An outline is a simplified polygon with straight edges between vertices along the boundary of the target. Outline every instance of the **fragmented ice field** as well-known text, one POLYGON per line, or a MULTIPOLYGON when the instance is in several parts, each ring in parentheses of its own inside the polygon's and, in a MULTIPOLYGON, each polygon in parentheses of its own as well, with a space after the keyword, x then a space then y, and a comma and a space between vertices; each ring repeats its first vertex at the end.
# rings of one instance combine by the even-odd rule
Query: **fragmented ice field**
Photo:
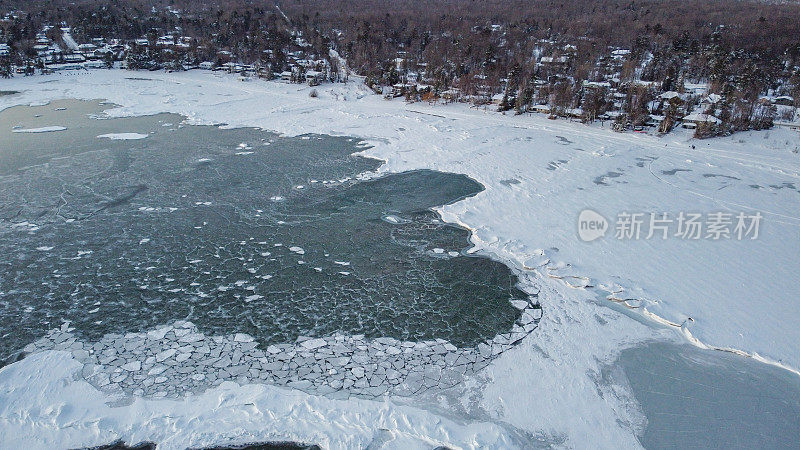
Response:
POLYGON ((370 174, 380 162, 351 155, 361 147, 351 138, 308 135, 297 138, 284 138, 254 129, 224 129, 208 126, 182 126, 180 116, 168 115, 104 120, 97 102, 65 101, 42 106, 13 108, 0 113, 0 128, 45 126, 57 119, 62 132, 9 136, 12 145, 0 155, 0 249, 0 356, 7 360, 36 339, 66 322, 73 337, 90 344, 111 333, 142 332, 183 319, 208 336, 247 334, 264 346, 338 334, 412 341, 441 339, 467 349, 511 330, 529 296, 516 287, 516 276, 504 264, 463 253, 468 244, 468 231, 443 223, 430 208, 479 193, 481 185, 466 176, 430 171, 415 171, 379 177, 370 174), (104 135, 144 137, 134 140, 97 138, 104 135))

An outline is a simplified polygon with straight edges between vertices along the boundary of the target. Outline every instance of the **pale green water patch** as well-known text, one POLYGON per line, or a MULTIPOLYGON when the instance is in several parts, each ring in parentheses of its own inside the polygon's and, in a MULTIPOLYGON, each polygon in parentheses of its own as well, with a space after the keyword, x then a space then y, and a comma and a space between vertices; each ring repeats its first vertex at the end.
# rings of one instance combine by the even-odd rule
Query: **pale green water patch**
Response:
POLYGON ((648 422, 640 441, 647 448, 793 448, 800 439, 800 377, 789 371, 730 353, 699 349, 693 346, 662 343, 653 343, 623 351, 617 363, 624 372, 648 422))

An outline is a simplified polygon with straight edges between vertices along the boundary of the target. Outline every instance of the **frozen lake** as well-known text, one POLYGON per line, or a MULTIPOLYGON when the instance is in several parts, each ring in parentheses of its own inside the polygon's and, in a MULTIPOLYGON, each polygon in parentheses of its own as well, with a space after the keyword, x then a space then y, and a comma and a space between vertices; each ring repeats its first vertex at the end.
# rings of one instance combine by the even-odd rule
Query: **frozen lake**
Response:
POLYGON ((4 360, 47 331, 69 321, 78 336, 90 342, 110 333, 140 331, 177 320, 189 320, 206 334, 248 333, 263 344, 293 342, 300 336, 325 336, 335 332, 412 341, 440 338, 459 346, 472 346, 509 330, 520 313, 508 300, 528 298, 516 287, 517 279, 506 266, 483 257, 467 256, 468 231, 441 222, 431 207, 450 203, 483 190, 480 184, 465 176, 429 171, 417 171, 359 180, 357 175, 375 170, 380 162, 351 155, 363 147, 351 138, 310 135, 289 139, 255 129, 181 125, 182 116, 166 115, 110 119, 99 116, 104 106, 98 102, 64 100, 41 106, 14 107, 0 112, 0 139, 7 143, 0 155, 0 353, 4 360))

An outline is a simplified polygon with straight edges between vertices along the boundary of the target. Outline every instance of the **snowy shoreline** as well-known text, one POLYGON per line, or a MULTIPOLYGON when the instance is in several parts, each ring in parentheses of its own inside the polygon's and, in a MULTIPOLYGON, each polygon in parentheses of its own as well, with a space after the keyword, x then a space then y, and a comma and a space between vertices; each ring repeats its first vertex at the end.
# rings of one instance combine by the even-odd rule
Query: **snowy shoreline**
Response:
MULTIPOLYGON (((659 183, 632 192, 630 186, 644 184, 659 168, 666 172, 681 164, 717 169, 729 162, 739 178, 750 179, 764 174, 797 178, 799 163, 779 154, 753 155, 743 151, 736 137, 699 143, 708 145, 707 156, 691 150, 675 136, 659 139, 648 136, 620 135, 601 129, 535 117, 509 117, 469 110, 462 105, 434 106, 384 101, 357 84, 325 86, 317 99, 308 98, 305 87, 276 83, 239 83, 232 77, 199 73, 147 75, 168 82, 157 88, 144 81, 126 79, 118 70, 68 76, 32 77, 8 82, 23 93, 0 99, 0 110, 13 105, 45 102, 57 98, 102 98, 123 106, 106 111, 113 117, 172 112, 182 114, 193 124, 223 124, 227 127, 253 126, 293 135, 319 133, 359 136, 373 146, 359 153, 384 161, 380 174, 423 168, 466 173, 488 189, 475 197, 438 209, 443 219, 471 230, 474 248, 514 267, 524 286, 546 282, 542 299, 546 319, 536 333, 522 342, 528 345, 496 360, 484 371, 491 380, 478 404, 495 419, 532 432, 567 436, 574 446, 598 432, 593 441, 636 446, 631 430, 639 420, 624 393, 610 392, 607 399, 598 398, 597 387, 587 374, 597 370, 601 362, 611 363, 620 350, 652 338, 675 339, 675 333, 642 325, 590 300, 599 294, 644 300, 643 317, 684 325, 691 313, 693 329, 701 328, 696 340, 687 328, 677 332, 696 345, 717 348, 742 348, 741 352, 796 372, 796 335, 777 325, 780 342, 765 352, 753 344, 776 336, 761 331, 748 331, 749 342, 731 338, 753 326, 774 326, 736 315, 715 319, 713 313, 728 306, 705 307, 684 300, 665 306, 662 290, 680 286, 683 294, 717 290, 730 293, 725 280, 706 284, 696 270, 681 269, 681 257, 697 250, 680 241, 672 247, 655 242, 637 242, 638 256, 607 240, 597 245, 578 242, 574 217, 581 208, 607 204, 607 214, 635 205, 645 211, 666 203, 687 210, 708 193, 694 186, 711 178, 675 179, 691 187, 673 204, 674 191, 651 192, 659 183), (629 199, 614 198, 600 187, 584 186, 583 181, 606 171, 631 173, 647 168, 626 186, 629 199), (646 261, 657 261, 659 253, 668 255, 666 270, 642 271, 646 261), (520 388, 553 395, 534 401, 515 395, 520 388), (648 286, 638 285, 660 271, 665 277, 648 286), (217 94, 209 94, 202 88, 209 83, 219 87, 217 94), (539 218, 534 212, 548 209, 559 213, 539 218), (540 356, 561 352, 554 363, 540 356), (611 274, 603 268, 610 264, 622 268, 611 274), (657 154, 656 160, 638 161, 649 153, 657 154), (563 392, 565 379, 576 391, 563 392), (583 280, 582 285, 569 284, 565 279, 583 280), (580 342, 588 334, 598 342, 580 342), (557 417, 559 411, 577 418, 557 417), (48 90, 61 81, 60 89, 48 90), (562 364, 575 365, 567 371, 562 364), (704 309, 699 315, 691 309, 704 309)), ((791 242, 800 219, 782 214, 793 201, 782 189, 773 189, 780 200, 765 205, 782 212, 775 215, 788 224, 758 252, 774 268, 783 264, 788 274, 798 265, 785 251, 773 254, 780 242, 791 242)), ((702 249, 701 264, 748 254, 753 248, 713 242, 702 249)), ((780 279, 733 299, 734 304, 751 294, 779 293, 777 301, 790 299, 789 280, 780 279)), ((741 195, 708 200, 705 208, 742 204, 741 195)), ((787 328, 798 315, 796 307, 777 315, 787 328)), ((722 276, 743 277, 750 267, 738 267, 722 276)), ((779 139, 791 132, 776 130, 779 139)))

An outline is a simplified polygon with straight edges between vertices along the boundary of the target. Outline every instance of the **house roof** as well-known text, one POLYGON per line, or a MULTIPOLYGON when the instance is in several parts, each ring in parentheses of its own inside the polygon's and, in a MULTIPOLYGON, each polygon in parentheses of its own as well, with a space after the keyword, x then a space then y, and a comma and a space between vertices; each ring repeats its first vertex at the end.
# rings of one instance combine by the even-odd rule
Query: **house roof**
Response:
POLYGON ((677 92, 675 91, 668 91, 663 93, 659 96, 662 100, 666 100, 668 101, 677 98, 682 100, 683 96, 677 92))
POLYGON ((686 122, 707 123, 721 123, 720 119, 717 118, 709 114, 699 113, 695 113, 687 115, 682 120, 686 122))

